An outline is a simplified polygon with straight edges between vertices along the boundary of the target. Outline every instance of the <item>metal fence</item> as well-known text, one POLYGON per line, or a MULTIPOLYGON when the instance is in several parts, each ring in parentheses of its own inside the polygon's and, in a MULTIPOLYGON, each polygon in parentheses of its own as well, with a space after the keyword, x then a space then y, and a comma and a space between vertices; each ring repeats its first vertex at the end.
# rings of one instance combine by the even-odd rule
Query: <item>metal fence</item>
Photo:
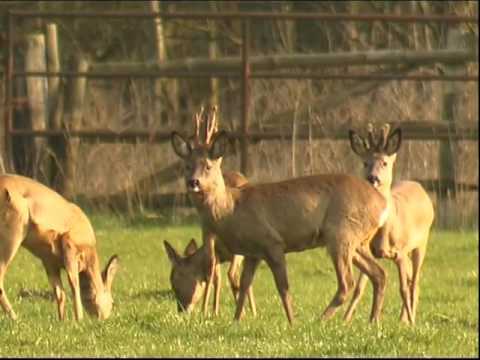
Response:
MULTIPOLYGON (((156 78, 166 77, 173 78, 214 78, 227 77, 242 78, 242 117, 240 131, 232 133, 232 137, 240 141, 241 151, 241 171, 248 174, 248 143, 254 141, 281 138, 288 138, 284 133, 264 133, 250 131, 249 106, 251 100, 250 83, 253 79, 267 78, 272 79, 322 79, 339 80, 352 79, 368 81, 376 80, 433 81, 478 81, 478 75, 456 75, 442 74, 438 75, 426 74, 422 75, 394 74, 362 74, 358 73, 333 75, 310 72, 306 73, 287 74, 280 71, 254 71, 251 66, 250 43, 250 21, 262 19, 288 20, 356 21, 371 22, 378 21, 412 23, 429 22, 462 23, 478 23, 478 17, 445 15, 392 15, 364 14, 360 15, 313 13, 293 13, 229 12, 207 13, 203 12, 189 13, 137 12, 42 12, 13 10, 8 12, 7 21, 7 50, 4 76, 6 88, 5 103, 5 144, 6 164, 10 163, 13 139, 17 137, 57 137, 61 136, 78 137, 84 140, 93 140, 97 142, 134 141, 164 142, 169 139, 169 133, 160 131, 153 133, 149 131, 125 131, 120 133, 109 130, 72 130, 67 133, 63 130, 37 130, 15 129, 13 125, 13 108, 16 100, 13 96, 14 77, 74 77, 97 78, 147 77, 156 78), (236 20, 242 22, 241 46, 241 67, 225 72, 211 71, 191 72, 168 70, 133 72, 98 71, 84 72, 65 71, 53 72, 38 72, 14 71, 14 34, 16 33, 15 20, 19 18, 79 18, 118 18, 141 19, 155 18, 170 19, 183 19, 236 20)), ((429 128, 408 124, 405 134, 407 139, 447 139, 478 140, 478 127, 462 129, 456 128, 451 124, 428 124, 429 128)), ((313 133, 313 138, 324 138, 345 139, 347 135, 346 131, 333 134, 318 130, 313 133)), ((466 53, 468 61, 478 61, 478 54, 466 53)))

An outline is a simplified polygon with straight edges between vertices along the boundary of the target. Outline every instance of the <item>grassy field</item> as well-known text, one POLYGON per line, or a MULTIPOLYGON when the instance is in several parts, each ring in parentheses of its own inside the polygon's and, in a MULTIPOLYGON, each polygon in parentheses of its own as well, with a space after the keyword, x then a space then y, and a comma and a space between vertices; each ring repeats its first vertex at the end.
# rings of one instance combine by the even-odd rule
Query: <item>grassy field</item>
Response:
POLYGON ((24 249, 20 250, 10 267, 5 280, 6 290, 19 317, 17 322, 10 321, 4 314, 0 314, 0 356, 215 356, 394 356, 451 356, 478 357, 478 319, 479 311, 478 284, 478 232, 432 232, 422 277, 419 310, 416 327, 402 325, 398 320, 401 307, 396 269, 391 262, 382 261, 389 275, 382 321, 380 325, 369 325, 368 320, 371 304, 371 287, 367 290, 350 325, 344 324, 341 319, 346 306, 331 321, 321 322, 318 318, 336 290, 336 282, 332 264, 324 249, 319 249, 287 255, 289 278, 296 320, 293 326, 288 325, 268 267, 262 263, 255 277, 254 286, 259 316, 253 319, 250 313, 240 323, 232 322, 234 306, 230 291, 226 284, 226 267, 224 271, 220 316, 204 318, 198 311, 190 316, 178 315, 168 280, 170 267, 162 242, 165 238, 181 250, 192 236, 200 240, 200 229, 196 224, 177 226, 160 224, 154 220, 127 222, 117 216, 91 216, 98 238, 102 268, 110 255, 118 253, 122 265, 114 284, 115 307, 113 316, 103 323, 87 317, 81 324, 74 321, 70 291, 67 303, 67 321, 62 323, 57 320, 56 306, 51 297, 46 275, 39 261, 24 249))

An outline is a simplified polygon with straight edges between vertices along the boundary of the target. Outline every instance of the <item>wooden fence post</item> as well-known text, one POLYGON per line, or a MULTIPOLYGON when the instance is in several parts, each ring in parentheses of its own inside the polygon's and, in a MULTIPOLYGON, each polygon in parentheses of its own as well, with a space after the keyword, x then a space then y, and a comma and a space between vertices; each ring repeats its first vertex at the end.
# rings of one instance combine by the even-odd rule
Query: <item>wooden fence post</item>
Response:
MULTIPOLYGON (((47 130, 47 79, 44 77, 26 77, 26 83, 27 95, 30 114, 30 126, 32 130, 47 130)), ((35 71, 46 72, 45 36, 42 34, 31 34, 26 36, 26 44, 25 71, 35 71)), ((32 160, 31 165, 30 176, 43 182, 47 182, 49 177, 49 171, 47 162, 45 161, 47 152, 47 139, 38 137, 31 140, 32 146, 30 155, 32 160)))
POLYGON ((242 88, 243 92, 242 97, 242 120, 241 131, 243 136, 240 141, 241 147, 241 172, 246 176, 250 175, 248 148, 248 139, 247 139, 249 124, 249 113, 250 91, 250 83, 249 79, 250 75, 249 50, 250 44, 250 24, 248 19, 243 20, 242 43, 242 68, 243 72, 242 77, 242 88))
MULTIPOLYGON (((80 130, 84 107, 84 101, 86 89, 86 77, 72 77, 67 85, 65 110, 64 119, 64 126, 66 130, 66 138, 64 141, 63 164, 63 176, 60 187, 60 192, 68 199, 73 199, 74 195, 74 181, 76 174, 75 170, 78 160, 78 156, 79 138, 68 138, 68 134, 69 130, 80 130)), ((87 72, 89 67, 88 63, 85 58, 80 58, 75 61, 74 68, 76 72, 87 72)))
MULTIPOLYGON (((440 192, 440 197, 451 197, 453 200, 456 196, 456 168, 455 164, 456 158, 456 149, 457 145, 455 141, 449 139, 440 141, 439 154, 439 170, 440 192)), ((458 110, 461 105, 462 87, 462 83, 456 82, 446 82, 443 84, 442 107, 442 112, 441 119, 448 124, 452 132, 454 132, 458 121, 458 110)), ((463 50, 465 47, 465 40, 459 27, 450 26, 448 29, 446 47, 451 50, 463 50)), ((443 69, 447 75, 464 75, 466 70, 464 63, 445 63, 443 69)))
MULTIPOLYGON (((60 77, 48 77, 48 126, 54 130, 61 130, 62 124, 63 98, 60 93, 60 77)), ((51 23, 46 25, 46 43, 47 65, 48 71, 53 72, 60 72, 61 68, 60 66, 57 31, 57 24, 51 23)), ((60 150, 58 149, 64 146, 62 140, 56 137, 51 137, 48 139, 50 151, 49 158, 50 164, 49 185, 53 187, 54 189, 59 190, 57 181, 62 171, 60 167, 61 165, 57 156, 60 150)))

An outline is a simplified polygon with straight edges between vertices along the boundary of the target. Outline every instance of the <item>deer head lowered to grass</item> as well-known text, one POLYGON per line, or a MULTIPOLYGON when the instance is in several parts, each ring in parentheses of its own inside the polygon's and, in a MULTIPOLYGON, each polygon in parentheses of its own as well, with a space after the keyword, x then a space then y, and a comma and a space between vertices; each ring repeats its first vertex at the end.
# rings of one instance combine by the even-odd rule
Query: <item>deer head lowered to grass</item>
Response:
MULTIPOLYGON (((179 311, 191 311, 203 294, 203 312, 207 312, 208 299, 210 292, 205 289, 204 282, 208 282, 212 270, 210 266, 214 265, 212 282, 214 290, 214 314, 217 315, 219 311, 221 280, 220 264, 224 262, 230 262, 228 273, 229 282, 235 299, 237 299, 239 286, 238 271, 243 261, 243 256, 231 254, 225 247, 216 246, 214 250, 215 258, 211 259, 210 248, 204 244, 198 249, 194 241, 189 243, 185 251, 185 257, 180 256, 169 243, 165 241, 165 247, 172 265, 170 281, 176 297, 179 311)), ((214 111, 211 117, 206 117, 203 107, 200 113, 194 115, 194 134, 188 138, 192 147, 208 147, 213 136, 218 130, 218 124, 214 111)), ((231 171, 223 173, 226 183, 230 186, 239 188, 248 185, 248 180, 238 172, 231 171)), ((253 316, 257 315, 252 288, 250 287, 248 294, 253 316)))
MULTIPOLYGON (((350 129, 349 136, 352 149, 364 162, 364 177, 384 195, 387 200, 389 208, 388 217, 385 224, 377 233, 372 242, 372 252, 378 257, 393 259, 398 268, 400 281, 400 292, 403 303, 401 315, 402 321, 414 323, 416 310, 418 304, 420 271, 425 256, 430 229, 434 219, 434 211, 432 202, 426 191, 418 182, 410 181, 401 181, 392 186, 394 162, 401 143, 402 135, 400 127, 390 132, 388 124, 376 130, 369 123, 367 135, 363 137, 350 129)), ((366 284, 366 277, 361 273, 352 300, 345 316, 347 320, 351 319, 356 306, 361 297, 366 284)))
MULTIPOLYGON (((209 273, 209 256, 205 244, 199 247, 197 245, 195 239, 192 238, 184 250, 183 256, 178 253, 168 241, 163 241, 172 267, 170 275, 170 281, 177 300, 177 310, 191 312, 196 304, 204 293, 209 273)), ((235 300, 237 300, 239 287, 239 282, 238 271, 243 260, 243 256, 235 255, 231 254, 227 249, 222 248, 220 241, 215 247, 216 259, 216 263, 219 264, 229 261, 230 265, 228 273, 228 277, 232 292, 235 300)), ((252 312, 256 316, 256 310, 252 288, 248 289, 248 296, 252 312)), ((220 271, 216 269, 214 283, 216 287, 220 287, 220 271)), ((214 303, 218 305, 219 297, 214 299, 214 303)))
MULTIPOLYGON (((238 188, 227 186, 220 167, 228 139, 225 130, 214 135, 208 146, 194 144, 176 132, 172 133, 172 146, 177 155, 184 160, 187 190, 197 209, 200 216, 204 241, 210 254, 214 254, 215 242, 221 242, 231 253, 244 255, 244 265, 240 282, 240 291, 234 319, 241 319, 247 290, 251 285, 255 271, 260 261, 265 260, 272 271, 288 320, 292 323, 293 315, 287 275, 285 253, 325 246, 333 262, 337 276, 338 290, 321 317, 329 319, 345 301, 354 284, 352 264, 368 275, 373 284, 374 294, 371 317, 372 322, 379 319, 383 302, 385 285, 385 273, 369 251, 369 244, 372 237, 383 224, 388 211, 385 198, 365 180, 345 174, 307 176, 278 182, 253 185, 238 188)), ((210 110, 209 116, 213 118, 216 108, 210 110)))
POLYGON ((0 226, 2 230, 0 237, 0 304, 6 313, 13 319, 17 317, 6 295, 4 287, 4 279, 7 268, 21 245, 42 261, 54 293, 58 308, 58 315, 62 321, 65 317, 65 292, 61 283, 60 269, 66 270, 74 299, 74 312, 77 320, 81 320, 83 316, 82 303, 88 313, 100 319, 105 319, 110 316, 113 304, 112 293, 112 283, 118 267, 118 256, 112 256, 103 272, 100 271, 98 254, 95 247, 96 241, 93 229, 87 217, 78 206, 68 201, 51 189, 29 178, 17 175, 5 174, 0 176, 0 226))

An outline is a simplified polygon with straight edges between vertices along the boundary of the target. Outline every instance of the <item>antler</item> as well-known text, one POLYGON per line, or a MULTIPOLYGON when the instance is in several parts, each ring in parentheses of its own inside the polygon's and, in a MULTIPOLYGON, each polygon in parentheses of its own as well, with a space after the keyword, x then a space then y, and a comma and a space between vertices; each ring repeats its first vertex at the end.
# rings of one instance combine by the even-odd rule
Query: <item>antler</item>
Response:
POLYGON ((190 137, 190 141, 194 143, 192 144, 197 147, 202 145, 209 146, 212 139, 214 135, 218 130, 218 123, 216 117, 218 106, 214 105, 209 107, 207 112, 203 106, 199 109, 201 110, 193 116, 194 130, 194 134, 190 137), (204 128, 202 134, 202 139, 200 135, 202 125, 204 128))
POLYGON ((361 137, 362 142, 363 140, 364 147, 367 152, 379 152, 383 151, 387 143, 389 133, 390 129, 390 124, 385 124, 380 128, 375 129, 372 123, 367 123, 367 134, 365 137, 361 137))

